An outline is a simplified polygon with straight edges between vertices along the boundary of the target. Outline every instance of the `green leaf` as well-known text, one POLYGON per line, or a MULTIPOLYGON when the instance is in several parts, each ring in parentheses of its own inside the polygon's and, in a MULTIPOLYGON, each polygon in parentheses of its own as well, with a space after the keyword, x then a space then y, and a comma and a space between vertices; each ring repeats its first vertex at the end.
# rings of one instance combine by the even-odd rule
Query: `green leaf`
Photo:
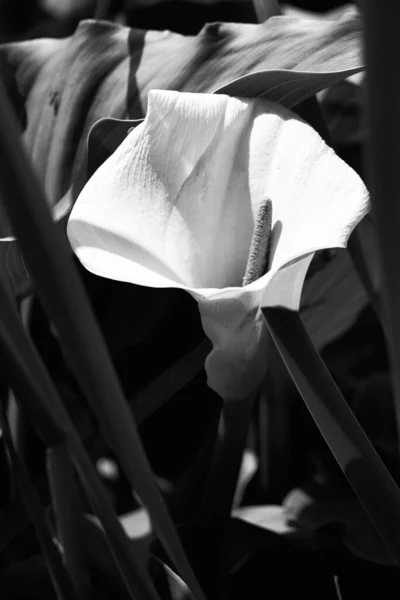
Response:
POLYGON ((47 39, 8 44, 0 46, 0 57, 7 66, 5 83, 10 91, 16 88, 13 99, 19 115, 25 115, 24 141, 45 188, 50 205, 54 205, 66 192, 83 155, 87 136, 92 125, 103 117, 138 119, 144 117, 148 90, 153 89, 171 89, 196 92, 211 92, 240 78, 261 71, 267 82, 258 93, 263 93, 276 84, 276 76, 292 88, 291 77, 300 86, 306 84, 303 77, 316 77, 320 82, 320 88, 330 84, 332 79, 344 79, 348 71, 359 71, 363 66, 360 18, 353 13, 336 22, 322 21, 311 25, 309 20, 286 17, 275 17, 260 25, 218 23, 206 25, 196 37, 184 36, 170 32, 141 31, 104 22, 82 21, 72 38, 64 40, 47 39), (269 75, 264 71, 283 71, 269 75))
POLYGON ((363 66, 358 68, 321 73, 308 71, 275 70, 261 71, 241 77, 217 89, 215 93, 251 98, 258 96, 284 105, 290 108, 310 97, 321 90, 345 79, 350 76, 363 70, 363 66))

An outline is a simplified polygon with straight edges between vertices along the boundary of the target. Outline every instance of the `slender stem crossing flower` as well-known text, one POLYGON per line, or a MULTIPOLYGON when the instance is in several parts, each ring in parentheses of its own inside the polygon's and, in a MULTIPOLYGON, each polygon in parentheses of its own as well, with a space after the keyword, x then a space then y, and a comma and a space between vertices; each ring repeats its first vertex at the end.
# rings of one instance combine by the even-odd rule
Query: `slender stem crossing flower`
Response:
POLYGON ((260 306, 281 306, 297 311, 305 275, 314 252, 319 249, 345 246, 351 231, 368 210, 368 193, 359 176, 328 147, 314 129, 282 106, 260 99, 241 99, 220 95, 183 93, 153 90, 149 93, 146 119, 130 133, 116 151, 92 176, 78 198, 68 223, 68 237, 78 258, 89 271, 104 277, 155 288, 175 287, 186 290, 197 300, 203 328, 214 346, 205 364, 209 385, 227 401, 246 397, 257 389, 265 374, 267 333, 260 306), (251 276, 258 250, 254 230, 257 217, 262 210, 270 233, 263 253, 269 257, 258 279, 251 276))

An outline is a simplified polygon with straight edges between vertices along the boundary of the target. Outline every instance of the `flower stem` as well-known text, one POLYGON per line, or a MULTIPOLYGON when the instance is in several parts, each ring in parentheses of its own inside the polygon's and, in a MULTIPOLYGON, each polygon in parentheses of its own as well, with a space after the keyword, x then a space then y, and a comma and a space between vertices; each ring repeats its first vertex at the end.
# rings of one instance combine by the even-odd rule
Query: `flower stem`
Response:
POLYGON ((239 474, 244 450, 253 411, 256 394, 252 393, 249 397, 238 400, 225 401, 221 413, 217 438, 211 462, 210 472, 206 482, 200 505, 199 518, 200 527, 210 534, 206 537, 207 559, 204 558, 204 552, 200 557, 198 566, 203 574, 202 581, 210 600, 224 600, 226 596, 226 584, 228 572, 227 555, 227 528, 231 514, 239 474))
POLYGON ((256 393, 252 393, 246 398, 238 400, 225 401, 221 414, 217 439, 212 459, 210 471, 206 484, 202 500, 202 514, 207 518, 213 519, 217 518, 226 519, 230 517, 235 492, 243 454, 253 412, 256 393))
POLYGON ((400 491, 359 424, 327 370, 320 356, 311 341, 297 312, 282 308, 262 308, 269 330, 294 382, 324 438, 378 532, 397 563, 400 567, 400 491))

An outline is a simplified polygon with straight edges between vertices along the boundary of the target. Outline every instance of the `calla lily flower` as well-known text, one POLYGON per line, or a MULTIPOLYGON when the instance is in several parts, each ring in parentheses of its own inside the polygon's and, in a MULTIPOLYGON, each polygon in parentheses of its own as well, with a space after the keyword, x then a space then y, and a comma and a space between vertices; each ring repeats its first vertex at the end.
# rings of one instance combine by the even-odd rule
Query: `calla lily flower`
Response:
POLYGON ((221 95, 184 93, 154 90, 149 93, 147 116, 126 138, 116 151, 92 176, 78 198, 68 223, 68 234, 73 250, 86 268, 99 276, 156 288, 180 288, 188 291, 197 301, 204 331, 214 346, 205 364, 209 385, 227 401, 242 398, 255 391, 265 375, 267 330, 260 306, 281 306, 298 310, 305 275, 314 252, 319 249, 345 246, 351 231, 368 210, 368 194, 359 176, 329 148, 312 127, 280 105, 261 99, 242 99, 221 95), (255 226, 266 197, 272 204, 272 228, 269 243, 268 269, 257 279, 243 285, 255 226))

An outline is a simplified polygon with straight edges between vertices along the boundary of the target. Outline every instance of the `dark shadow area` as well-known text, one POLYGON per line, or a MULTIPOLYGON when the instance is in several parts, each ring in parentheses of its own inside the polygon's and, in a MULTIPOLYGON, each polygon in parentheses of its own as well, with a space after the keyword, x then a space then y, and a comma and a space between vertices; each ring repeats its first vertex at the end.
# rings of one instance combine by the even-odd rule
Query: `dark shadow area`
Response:
POLYGON ((129 66, 129 71, 126 106, 126 118, 133 119, 139 119, 145 116, 140 100, 140 91, 137 84, 136 77, 136 73, 141 61, 145 40, 145 31, 136 28, 130 30, 128 38, 129 66))
POLYGON ((167 29, 187 35, 196 35, 201 30, 205 23, 212 23, 216 21, 244 23, 256 23, 256 17, 252 2, 221 2, 210 5, 191 2, 168 1, 160 4, 128 11, 127 15, 130 26, 148 29, 163 30, 167 29))

